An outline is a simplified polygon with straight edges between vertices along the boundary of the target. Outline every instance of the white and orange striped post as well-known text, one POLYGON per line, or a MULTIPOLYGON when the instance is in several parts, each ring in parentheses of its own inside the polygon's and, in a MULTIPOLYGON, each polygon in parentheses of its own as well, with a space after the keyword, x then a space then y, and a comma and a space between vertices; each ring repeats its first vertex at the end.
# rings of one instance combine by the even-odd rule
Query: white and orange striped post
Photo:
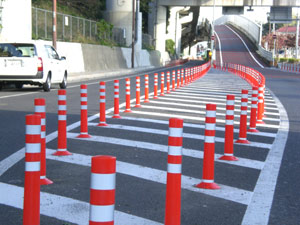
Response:
POLYGON ((166 197, 165 220, 165 225, 180 225, 181 219, 181 188, 182 154, 183 130, 183 120, 176 118, 171 118, 169 121, 169 126, 168 149, 168 155, 167 174, 166 197))
POLYGON ((114 114, 112 118, 116 118, 118 119, 122 117, 119 114, 119 80, 114 80, 114 114))
POLYGON ((108 126, 106 122, 106 99, 105 82, 103 81, 102 80, 99 84, 99 103, 100 111, 99 122, 97 126, 108 126))
POLYGON ((185 85, 189 84, 188 83, 188 76, 187 78, 188 73, 188 69, 186 67, 185 72, 185 85))
POLYGON ((57 147, 57 151, 52 155, 59 156, 63 156, 70 155, 72 154, 68 151, 67 150, 67 128, 66 130, 67 122, 67 105, 66 94, 66 90, 58 90, 58 128, 57 147))
POLYGON ((41 115, 26 115, 26 119, 25 152, 25 168, 24 191, 23 214, 23 225, 40 225, 40 172, 41 150, 41 115))
POLYGON ((248 90, 242 90, 241 105, 240 122, 239 135, 239 139, 234 143, 249 144, 251 143, 247 140, 247 114, 248 94, 248 90))
POLYGON ((149 103, 150 102, 149 99, 149 77, 147 73, 145 76, 145 96, 144 103, 149 103))
POLYGON ((174 69, 172 72, 172 91, 175 91, 175 82, 176 76, 176 72, 174 69))
POLYGON ((158 74, 156 73, 154 73, 154 94, 153 99, 158 99, 158 74))
POLYGON ((77 136, 77 138, 91 138, 91 137, 88 133, 88 98, 87 85, 85 84, 83 84, 80 86, 81 90, 81 94, 80 92, 81 100, 81 122, 80 131, 80 135, 77 136))
POLYGON ((177 73, 177 89, 180 88, 180 71, 178 68, 177 73))
POLYGON ((128 113, 133 111, 131 111, 130 98, 130 78, 126 78, 125 81, 125 93, 126 91, 125 96, 126 104, 124 113, 128 113))
POLYGON ((264 120, 263 122, 264 105, 264 97, 263 95, 264 87, 263 85, 259 85, 258 92, 258 101, 257 118, 257 122, 255 123, 260 124, 265 124, 264 120))
POLYGON ((171 93, 170 90, 170 73, 171 72, 167 71, 167 93, 166 91, 167 94, 171 93))
POLYGON ((89 225, 98 225, 102 224, 113 225, 114 223, 115 196, 116 172, 116 157, 110 156, 93 156, 91 164, 91 174, 90 197, 90 204, 89 221, 89 225))
POLYGON ((51 180, 46 177, 46 102, 44 98, 39 98, 34 100, 35 110, 35 114, 41 116, 41 165, 40 172, 41 170, 40 179, 41 185, 48 185, 53 183, 51 180))
POLYGON ((216 105, 214 104, 207 104, 206 107, 205 131, 204 148, 203 169, 202 182, 196 185, 196 187, 206 189, 220 189, 220 187, 215 183, 214 182, 214 168, 215 146, 215 136, 216 114, 216 105))
POLYGON ((164 81, 165 83, 164 78, 164 72, 161 72, 161 92, 160 96, 165 96, 164 91, 164 81))
POLYGON ((140 102, 140 78, 138 75, 136 78, 136 103, 135 107, 138 108, 140 108, 141 107, 140 102))
POLYGON ((234 149, 233 141, 234 139, 234 106, 235 96, 233 95, 227 95, 226 112, 226 117, 225 134, 224 153, 224 155, 218 159, 222 160, 233 161, 239 160, 233 155, 234 149))
POLYGON ((184 69, 181 69, 181 80, 180 84, 181 82, 181 87, 185 86, 184 85, 183 81, 184 73, 184 69))
POLYGON ((250 126, 248 130, 248 132, 259 132, 256 128, 257 109, 258 93, 258 87, 253 87, 252 90, 251 108, 250 119, 250 126))

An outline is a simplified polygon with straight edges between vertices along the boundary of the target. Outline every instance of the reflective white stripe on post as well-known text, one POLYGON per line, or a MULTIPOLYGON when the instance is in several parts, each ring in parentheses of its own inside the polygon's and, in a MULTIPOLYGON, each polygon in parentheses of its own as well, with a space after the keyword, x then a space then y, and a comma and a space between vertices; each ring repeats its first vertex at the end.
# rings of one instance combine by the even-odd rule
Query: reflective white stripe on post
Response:
POLYGON ((182 137, 182 132, 183 134, 182 129, 183 128, 174 128, 170 127, 169 130, 169 136, 174 137, 182 137))
POLYGON ((66 100, 66 95, 58 95, 58 99, 59 101, 63 101, 66 100))
POLYGON ((40 163, 39 161, 37 162, 25 162, 25 171, 28 172, 35 172, 40 171, 40 163))
POLYGON ((174 164, 168 163, 167 168, 167 172, 170 173, 177 174, 181 174, 181 170, 182 166, 181 164, 174 164))
POLYGON ((116 175, 115 173, 111 174, 102 174, 92 173, 91 176, 91 187, 89 188, 96 190, 113 190, 115 189, 115 185, 116 175))
POLYGON ((205 126, 205 130, 215 130, 215 125, 216 127, 215 123, 206 123, 205 126))
POLYGON ((245 107, 249 104, 247 102, 241 102, 241 106, 245 107))
POLYGON ((27 143, 25 144, 26 148, 26 153, 40 153, 41 149, 41 147, 40 143, 27 143))
POLYGON ((169 144, 168 149, 168 155, 177 156, 182 156, 182 146, 170 146, 169 144))
POLYGON ((242 110, 241 113, 241 115, 247 115, 247 111, 246 110, 242 110))
POLYGON ((204 142, 207 143, 215 143, 215 137, 213 136, 205 136, 205 138, 204 142))
POLYGON ((58 115, 58 120, 64 120, 62 121, 66 120, 66 115, 58 115))
POLYGON ((234 100, 227 100, 227 105, 234 105, 234 100))
POLYGON ((41 113, 45 112, 45 106, 36 105, 35 107, 35 111, 37 114, 37 112, 41 113))
POLYGON ((81 109, 86 110, 87 110, 87 105, 81 105, 81 109))
POLYGON ((203 182, 208 183, 214 183, 214 180, 202 179, 203 182))
POLYGON ((232 116, 233 114, 234 116, 234 110, 226 110, 226 115, 232 116))
POLYGON ((114 220, 114 205, 106 205, 102 206, 98 205, 90 205, 90 221, 97 222, 109 222, 114 220))
POLYGON ((226 120, 226 125, 233 125, 234 123, 234 121, 232 120, 226 120))
POLYGON ((66 111, 67 110, 67 106, 65 105, 59 105, 58 108, 59 111, 66 111))
POLYGON ((81 97, 81 101, 86 102, 87 102, 87 97, 81 97))
POLYGON ((81 93, 87 93, 87 89, 81 89, 81 93))
POLYGON ((29 135, 40 135, 41 130, 41 126, 39 125, 26 125, 26 134, 29 135))
POLYGON ((206 113, 206 117, 216 117, 216 111, 214 110, 207 110, 206 113))

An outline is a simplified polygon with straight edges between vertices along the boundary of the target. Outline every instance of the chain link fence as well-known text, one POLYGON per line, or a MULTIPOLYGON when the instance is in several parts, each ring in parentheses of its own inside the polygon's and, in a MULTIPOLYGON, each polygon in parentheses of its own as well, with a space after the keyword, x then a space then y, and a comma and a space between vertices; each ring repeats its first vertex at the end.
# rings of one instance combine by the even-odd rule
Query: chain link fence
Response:
MULTIPOLYGON (((126 41, 124 33, 124 29, 117 28, 113 28, 111 32, 104 32, 98 35, 97 23, 96 21, 90 20, 83 18, 69 15, 61 13, 56 13, 57 23, 57 41, 65 41, 84 42, 84 40, 90 40, 95 42, 103 40, 106 41, 108 40, 118 45, 123 46, 125 45, 126 41)), ((52 23, 53 15, 52 11, 47 10, 34 7, 32 7, 32 38, 37 39, 52 40, 52 33, 53 25, 52 23)))

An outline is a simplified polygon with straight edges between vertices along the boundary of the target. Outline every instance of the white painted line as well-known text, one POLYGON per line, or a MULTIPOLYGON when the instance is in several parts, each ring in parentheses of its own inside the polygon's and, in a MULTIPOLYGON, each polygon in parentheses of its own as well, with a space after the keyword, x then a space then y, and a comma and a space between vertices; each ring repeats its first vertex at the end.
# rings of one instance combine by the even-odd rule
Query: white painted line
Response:
MULTIPOLYGON (((198 99, 206 99, 210 100, 210 99, 215 101, 226 102, 226 96, 223 96, 219 98, 205 97, 201 97, 195 94, 191 94, 175 92, 167 96, 169 96, 175 98, 176 96, 185 97, 183 98, 198 99)), ((266 103, 265 104, 269 106, 276 106, 276 103, 271 103, 273 102, 266 101, 266 103)), ((248 99, 251 100, 251 98, 248 99)), ((238 104, 238 101, 237 102, 238 104)))
MULTIPOLYGON (((165 120, 161 120, 146 118, 128 117, 121 116, 123 120, 128 120, 146 122, 155 123, 168 125, 169 123, 169 121, 165 120)), ((189 123, 184 122, 183 127, 188 127, 200 129, 205 129, 205 125, 201 124, 197 124, 189 123)), ((260 133, 248 133, 248 135, 252 135, 270 137, 276 137, 276 133, 262 132, 258 132, 260 133)), ((225 131, 225 129, 226 128, 217 126, 215 127, 217 131, 225 131)), ((239 129, 234 129, 235 134, 236 133, 239 133, 239 129)))
MULTIPOLYGON (((138 111, 132 111, 131 115, 132 114, 138 114, 145 115, 153 117, 153 116, 164 117, 170 118, 175 117, 181 118, 183 119, 187 119, 192 120, 205 122, 205 118, 199 117, 190 116, 180 115, 172 113, 173 114, 162 113, 156 112, 138 111)), ((273 128, 278 129, 279 127, 279 125, 267 124, 257 124, 257 127, 273 128)), ((217 119, 217 123, 221 123, 225 124, 225 120, 217 119)), ((234 124, 239 124, 236 120, 234 124)))
POLYGON ((236 33, 236 32, 226 25, 225 26, 229 29, 238 37, 239 37, 239 38, 242 42, 246 48, 250 55, 257 64, 262 68, 263 68, 265 67, 258 62, 258 61, 253 55, 244 41, 240 36, 240 35, 236 33))
MULTIPOLYGON (((40 211, 41 215, 43 215, 79 225, 84 225, 88 224, 89 218, 89 203, 57 195, 44 192, 41 192, 40 203, 40 211)), ((20 209, 23 209, 23 204, 24 188, 13 185, 2 183, 0 181, 0 190, 6 194, 0 195, 0 204, 9 206, 20 209)), ((156 222, 122 212, 115 210, 114 215, 115 224, 118 225, 130 224, 131 225, 139 225, 143 224, 148 225, 163 225, 160 223, 156 222)))
POLYGON ((274 193, 276 188, 277 180, 287 139, 289 130, 289 121, 287 113, 284 107, 278 98, 274 94, 273 96, 276 102, 280 111, 281 116, 281 120, 279 129, 278 134, 275 140, 272 148, 269 152, 265 162, 265 166, 261 172, 254 190, 253 196, 249 205, 243 218, 242 225, 252 225, 256 224, 263 225, 268 225, 269 217, 272 205, 274 193))
MULTIPOLYGON (((79 140, 83 141, 87 141, 111 144, 138 148, 167 153, 168 149, 168 145, 154 144, 156 143, 138 141, 109 137, 97 136, 93 135, 92 138, 86 139, 78 139, 79 140)), ((263 166, 264 163, 260 161, 247 159, 245 158, 238 158, 241 160, 237 161, 227 161, 221 160, 218 162, 222 163, 240 166, 249 168, 258 169, 260 170, 263 166)), ((183 148, 183 155, 190 157, 196 158, 203 159, 203 152, 199 150, 183 148)), ((68 133, 68 138, 77 140, 77 139, 78 133, 68 133)), ((223 155, 219 154, 215 154, 215 158, 217 159, 221 157, 223 155)), ((166 132, 159 131, 161 135, 167 135, 166 132)))
MULTIPOLYGON (((220 184, 221 189, 212 191, 203 189, 196 188, 192 185, 198 184, 202 180, 182 175, 182 188, 188 190, 195 192, 203 193, 212 196, 224 199, 246 205, 248 205, 252 196, 252 192, 220 184)), ((166 171, 151 168, 128 163, 119 161, 117 161, 116 166, 117 173, 123 174, 163 184, 166 184, 166 171)), ((59 157, 51 155, 55 151, 53 150, 47 149, 47 158, 50 159, 79 165, 86 166, 90 166, 91 156, 88 156, 80 154, 74 154, 70 156, 66 157, 59 157)))
MULTIPOLYGON (((151 102, 151 104, 157 105, 155 104, 162 105, 170 105, 186 107, 190 108, 205 109, 206 109, 206 106, 204 105, 197 105, 185 104, 176 102, 172 102, 157 100, 159 101, 151 102)), ((279 115, 279 113, 266 112, 263 114, 268 115, 280 116, 279 115)), ((218 111, 226 111, 226 108, 224 107, 219 107, 218 105, 218 111)), ((235 108, 234 112, 240 112, 241 110, 239 108, 235 108)), ((250 116, 251 109, 249 106, 247 111, 249 114, 250 116)), ((190 102, 196 103, 195 102, 191 100, 190 102)))
POLYGON ((1 95, 0 99, 2 99, 14 97, 22 96, 34 94, 37 92, 27 92, 25 93, 12 95, 2 96, 1 95))
MULTIPOLYGON (((224 100, 222 99, 223 97, 226 101, 226 95, 219 95, 218 92, 213 93, 209 94, 205 93, 204 95, 202 91, 201 92, 197 91, 177 90, 179 91, 177 91, 171 94, 177 93, 178 94, 185 94, 193 96, 198 96, 205 97, 209 98, 216 97, 221 100, 224 100), (222 97, 221 99, 219 98, 222 97)), ((269 98, 265 98, 265 102, 268 102, 275 103, 274 99, 269 98)), ((237 100, 241 99, 241 93, 237 94, 239 95, 235 95, 235 100, 237 100)), ((251 92, 249 92, 248 96, 248 100, 251 101, 251 92)))
MULTIPOLYGON (((202 114, 206 115, 206 111, 191 110, 179 108, 163 107, 156 106, 150 105, 143 105, 143 108, 153 109, 157 110, 166 111, 178 112, 185 113, 195 114, 199 114, 199 117, 202 114)), ((268 117, 263 119, 265 121, 273 121, 278 122, 281 120, 276 118, 270 118, 268 117)), ((220 113, 218 111, 216 115, 221 116, 225 116, 225 113, 220 113)), ((227 121, 220 119, 216 119, 217 122, 221 122, 224 123, 227 121)), ((238 121, 236 121, 233 123, 238 125, 241 123, 238 121)), ((218 106, 217 104, 217 108, 218 110, 218 106)), ((240 117, 236 118, 237 119, 240 117)))
POLYGON ((223 65, 222 50, 221 42, 219 37, 217 33, 218 32, 214 32, 217 38, 219 45, 220 60, 221 65, 223 65))

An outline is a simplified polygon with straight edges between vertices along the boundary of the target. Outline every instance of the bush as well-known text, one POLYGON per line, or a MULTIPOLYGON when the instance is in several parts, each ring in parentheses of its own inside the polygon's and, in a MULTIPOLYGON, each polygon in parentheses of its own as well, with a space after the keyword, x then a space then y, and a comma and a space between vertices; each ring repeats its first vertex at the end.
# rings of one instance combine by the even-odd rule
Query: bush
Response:
POLYGON ((288 61, 288 63, 295 63, 297 61, 293 58, 289 58, 288 61))
POLYGON ((286 58, 281 58, 280 57, 279 62, 287 62, 289 60, 286 58))
POLYGON ((169 56, 174 56, 175 54, 175 42, 171 39, 167 39, 166 42, 166 51, 171 55, 169 56))

